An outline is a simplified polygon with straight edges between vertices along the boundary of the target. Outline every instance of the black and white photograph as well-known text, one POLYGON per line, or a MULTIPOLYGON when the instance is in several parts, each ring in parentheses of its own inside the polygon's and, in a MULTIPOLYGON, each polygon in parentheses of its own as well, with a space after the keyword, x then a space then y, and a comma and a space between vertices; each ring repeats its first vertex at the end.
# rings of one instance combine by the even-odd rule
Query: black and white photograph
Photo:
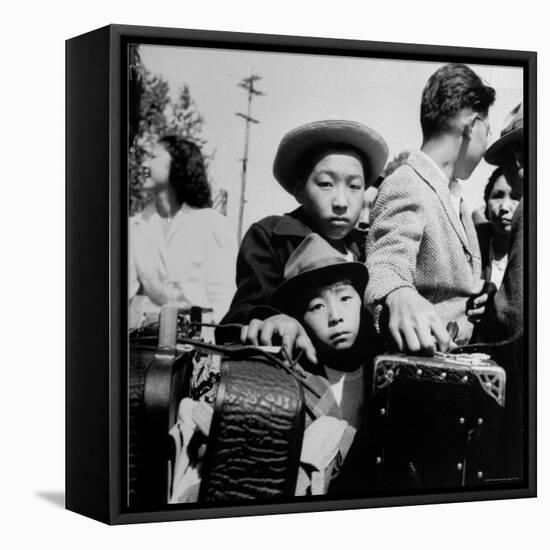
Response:
POLYGON ((345 550, 349 547, 390 550, 536 550, 546 545, 550 508, 548 346, 550 191, 545 155, 549 142, 548 96, 550 52, 544 3, 418 0, 414 2, 204 0, 193 2, 129 0, 84 2, 24 0, 3 5, 2 70, 4 208, 0 220, 3 247, 2 548, 185 550, 345 550))
POLYGON ((126 54, 128 297, 127 431, 123 491, 127 511, 142 511, 275 503, 348 502, 350 508, 357 499, 444 494, 489 498, 497 490, 526 488, 528 480, 527 388, 533 372, 526 361, 528 273, 524 219, 529 220, 529 155, 523 121, 533 106, 526 99, 527 74, 521 62, 482 63, 467 55, 440 56, 384 55, 379 52, 344 55, 257 48, 176 45, 150 40, 128 44, 126 54))

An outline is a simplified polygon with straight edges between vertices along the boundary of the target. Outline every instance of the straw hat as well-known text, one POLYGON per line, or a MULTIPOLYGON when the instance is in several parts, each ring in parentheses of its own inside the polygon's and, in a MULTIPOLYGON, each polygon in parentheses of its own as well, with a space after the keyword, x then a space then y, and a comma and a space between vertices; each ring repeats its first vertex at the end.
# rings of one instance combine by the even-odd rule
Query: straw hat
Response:
POLYGON ((365 171, 365 182, 367 187, 375 182, 385 166, 388 154, 388 148, 384 139, 376 132, 370 128, 357 122, 342 120, 324 120, 310 123, 299 127, 289 132, 282 138, 275 157, 273 168, 273 174, 284 189, 293 195, 297 181, 296 177, 303 162, 323 147, 334 145, 339 147, 346 146, 358 153, 362 161, 365 171))

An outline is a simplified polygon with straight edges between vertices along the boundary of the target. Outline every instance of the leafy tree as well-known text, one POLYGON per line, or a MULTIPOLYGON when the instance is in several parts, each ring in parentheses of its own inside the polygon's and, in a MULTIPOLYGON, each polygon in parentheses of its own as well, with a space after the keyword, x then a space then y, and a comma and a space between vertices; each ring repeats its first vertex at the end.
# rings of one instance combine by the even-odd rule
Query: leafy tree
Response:
POLYGON ((143 65, 139 54, 138 47, 134 45, 130 45, 129 52, 129 108, 128 112, 129 122, 129 143, 131 146, 139 130, 140 116, 140 103, 143 90, 143 65))
POLYGON ((142 169, 142 165, 154 141, 163 134, 166 127, 166 120, 164 112, 170 100, 168 95, 169 87, 167 82, 157 75, 153 75, 150 71, 142 66, 142 89, 139 100, 139 129, 133 140, 129 150, 129 159, 128 170, 129 182, 130 216, 143 208, 145 200, 142 189, 145 176, 142 169))
POLYGON ((206 144, 206 140, 201 136, 204 122, 204 118, 198 110, 195 102, 191 96, 189 87, 185 84, 181 89, 177 99, 175 103, 171 105, 171 111, 168 119, 167 132, 179 135, 195 143, 201 148, 206 144))
MULTIPOLYGON (((145 203, 145 199, 142 189, 145 176, 141 167, 154 142, 163 135, 170 134, 177 134, 195 143, 203 150, 207 142, 202 135, 204 119, 191 95, 189 86, 184 83, 174 103, 170 98, 168 82, 161 77, 152 73, 142 65, 137 49, 131 56, 130 71, 130 101, 139 102, 139 123, 130 124, 130 142, 128 168, 129 182, 130 216, 142 209, 145 203), (132 78, 139 83, 139 87, 132 87, 132 78), (137 129, 137 133, 132 133, 132 127, 137 129), (139 74, 136 78, 136 70, 139 74)), ((204 155, 206 163, 213 157, 213 153, 204 155)), ((134 106, 130 105, 130 113, 134 106)))

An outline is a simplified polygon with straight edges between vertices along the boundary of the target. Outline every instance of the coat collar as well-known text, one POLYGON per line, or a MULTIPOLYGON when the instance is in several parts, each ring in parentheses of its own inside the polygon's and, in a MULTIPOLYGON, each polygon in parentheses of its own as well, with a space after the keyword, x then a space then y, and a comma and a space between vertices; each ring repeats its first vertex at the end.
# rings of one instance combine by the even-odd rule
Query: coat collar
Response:
POLYGON ((305 237, 310 234, 312 230, 306 221, 304 212, 302 207, 300 207, 289 213, 283 215, 275 226, 273 232, 277 235, 285 237, 305 237))
MULTIPOLYGON (((463 246, 468 253, 472 254, 472 246, 471 242, 472 236, 466 227, 467 224, 462 224, 453 207, 452 201, 449 189, 449 181, 445 178, 443 173, 437 166, 425 153, 418 151, 412 151, 408 157, 407 162, 417 173, 436 193, 453 227, 463 246)), ((461 200, 461 214, 466 213, 461 200)))
MULTIPOLYGON (((289 213, 283 215, 273 229, 273 233, 278 236, 282 237, 302 239, 313 232, 306 220, 305 214, 302 207, 300 207, 289 213)), ((359 261, 364 261, 365 237, 359 230, 353 229, 350 233, 344 240, 347 247, 359 261)))

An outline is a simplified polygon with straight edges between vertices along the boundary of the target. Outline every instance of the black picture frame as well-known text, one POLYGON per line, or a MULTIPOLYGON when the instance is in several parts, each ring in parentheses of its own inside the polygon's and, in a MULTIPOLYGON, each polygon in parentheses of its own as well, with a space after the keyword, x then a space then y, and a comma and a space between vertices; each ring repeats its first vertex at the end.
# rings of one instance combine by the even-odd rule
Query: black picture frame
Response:
POLYGON ((111 25, 66 41, 66 293, 66 508, 109 524, 117 524, 390 506, 532 497, 536 495, 536 215, 537 56, 535 52, 405 44, 116 25, 111 25), (124 367, 127 363, 127 193, 127 46, 131 43, 152 44, 294 53, 310 53, 339 56, 380 57, 391 59, 492 64, 522 67, 524 71, 524 102, 526 106, 526 145, 529 188, 525 193, 525 265, 528 269, 526 278, 525 319, 526 332, 525 363, 528 367, 525 416, 526 420, 525 481, 521 486, 462 491, 386 495, 382 497, 336 499, 327 497, 287 502, 197 506, 177 505, 158 509, 130 510, 124 503, 126 456, 127 415, 125 394, 127 381, 124 367))

